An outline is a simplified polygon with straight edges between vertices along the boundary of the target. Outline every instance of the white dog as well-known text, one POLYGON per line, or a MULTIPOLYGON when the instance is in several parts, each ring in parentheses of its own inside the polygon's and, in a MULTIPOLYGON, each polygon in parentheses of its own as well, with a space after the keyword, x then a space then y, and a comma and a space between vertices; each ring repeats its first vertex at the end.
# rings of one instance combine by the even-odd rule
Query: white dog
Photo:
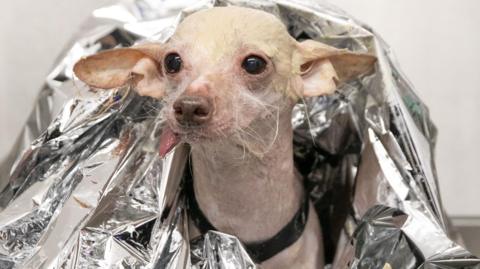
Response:
POLYGON ((373 56, 341 50, 311 40, 298 42, 290 36, 280 20, 265 12, 241 7, 217 7, 189 15, 178 27, 175 33, 166 44, 150 44, 102 52, 79 61, 74 69, 77 76, 92 87, 107 89, 131 83, 139 94, 164 99, 166 103, 163 110, 169 126, 164 132, 160 150, 162 155, 180 141, 190 143, 193 172, 193 191, 191 199, 191 232, 198 235, 210 228, 236 236, 242 241, 253 258, 264 268, 323 268, 323 254, 322 239, 318 218, 304 191, 302 179, 296 171, 293 159, 291 113, 296 102, 303 97, 332 94, 339 83, 371 70, 376 60, 373 56))

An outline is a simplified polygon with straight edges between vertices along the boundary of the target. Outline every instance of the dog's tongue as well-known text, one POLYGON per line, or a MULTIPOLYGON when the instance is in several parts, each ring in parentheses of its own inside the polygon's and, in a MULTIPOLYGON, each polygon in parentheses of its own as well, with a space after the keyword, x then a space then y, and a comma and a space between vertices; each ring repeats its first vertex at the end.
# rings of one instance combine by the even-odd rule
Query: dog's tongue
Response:
POLYGON ((165 127, 160 137, 159 153, 162 158, 166 156, 166 154, 170 152, 180 141, 180 137, 173 132, 169 127, 165 127))

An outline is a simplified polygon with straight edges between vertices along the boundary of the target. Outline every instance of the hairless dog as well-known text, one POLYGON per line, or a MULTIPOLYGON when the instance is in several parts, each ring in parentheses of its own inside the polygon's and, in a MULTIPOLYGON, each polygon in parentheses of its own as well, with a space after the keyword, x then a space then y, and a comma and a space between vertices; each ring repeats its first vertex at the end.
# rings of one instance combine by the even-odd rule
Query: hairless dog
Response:
MULTIPOLYGON (((273 15, 259 10, 237 7, 217 7, 190 14, 179 24, 174 34, 165 44, 151 43, 106 51, 81 59, 73 68, 79 79, 94 88, 108 89, 130 84, 141 95, 162 99, 166 102, 161 112, 168 123, 160 142, 160 154, 165 155, 173 146, 181 141, 191 145, 194 202, 202 219, 219 231, 237 236, 247 246, 267 246, 276 250, 257 261, 264 268, 323 268, 323 246, 318 216, 306 197, 302 181, 294 166, 293 155, 291 113, 296 102, 304 97, 332 94, 339 84, 371 70, 376 60, 374 56, 337 49, 312 40, 298 42, 289 35, 283 23, 273 15), (301 233, 293 239, 278 240, 278 235, 293 223, 300 224, 301 233), (307 216, 303 223, 300 216, 307 216)), ((202 233, 198 223, 190 221, 190 233, 192 238, 202 233)))

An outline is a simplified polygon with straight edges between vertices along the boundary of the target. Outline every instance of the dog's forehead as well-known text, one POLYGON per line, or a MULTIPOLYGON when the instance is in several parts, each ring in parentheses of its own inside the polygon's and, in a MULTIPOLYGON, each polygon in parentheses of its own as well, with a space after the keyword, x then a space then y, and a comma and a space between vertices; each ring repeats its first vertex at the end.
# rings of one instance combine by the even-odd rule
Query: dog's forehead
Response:
POLYGON ((172 39, 172 43, 178 43, 189 47, 189 50, 197 50, 212 57, 216 56, 221 57, 229 53, 233 53, 240 48, 252 49, 256 49, 260 50, 268 56, 273 58, 278 57, 283 53, 289 54, 294 46, 294 41, 288 33, 283 23, 276 17, 266 12, 247 8, 235 7, 217 7, 197 12, 185 18, 179 25, 172 39))

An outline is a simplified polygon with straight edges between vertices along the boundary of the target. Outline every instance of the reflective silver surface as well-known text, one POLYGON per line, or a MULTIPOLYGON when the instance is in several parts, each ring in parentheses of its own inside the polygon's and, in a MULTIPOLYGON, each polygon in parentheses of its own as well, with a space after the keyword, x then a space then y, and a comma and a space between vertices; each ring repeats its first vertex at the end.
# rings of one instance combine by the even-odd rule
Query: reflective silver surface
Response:
POLYGON ((226 1, 169 1, 135 0, 96 10, 66 50, 48 77, 29 120, 6 161, 0 164, 0 268, 256 268, 236 237, 216 232, 209 232, 202 241, 189 242, 186 211, 180 185, 188 148, 179 146, 163 160, 158 154, 158 138, 162 131, 163 120, 157 115, 162 106, 159 101, 138 96, 126 88, 113 91, 93 92, 73 78, 72 66, 80 57, 105 49, 128 46, 143 40, 166 41, 182 17, 196 10, 219 5, 240 5, 263 9, 280 17, 295 38, 312 38, 337 47, 376 54, 378 62, 375 73, 343 85, 334 96, 307 99, 296 106, 292 120, 295 128, 295 160, 318 211, 324 231, 327 261, 334 268, 480 268, 480 261, 449 238, 450 229, 440 201, 433 158, 436 130, 429 119, 428 110, 414 92, 395 61, 389 47, 373 31, 332 6, 314 1, 226 1))

